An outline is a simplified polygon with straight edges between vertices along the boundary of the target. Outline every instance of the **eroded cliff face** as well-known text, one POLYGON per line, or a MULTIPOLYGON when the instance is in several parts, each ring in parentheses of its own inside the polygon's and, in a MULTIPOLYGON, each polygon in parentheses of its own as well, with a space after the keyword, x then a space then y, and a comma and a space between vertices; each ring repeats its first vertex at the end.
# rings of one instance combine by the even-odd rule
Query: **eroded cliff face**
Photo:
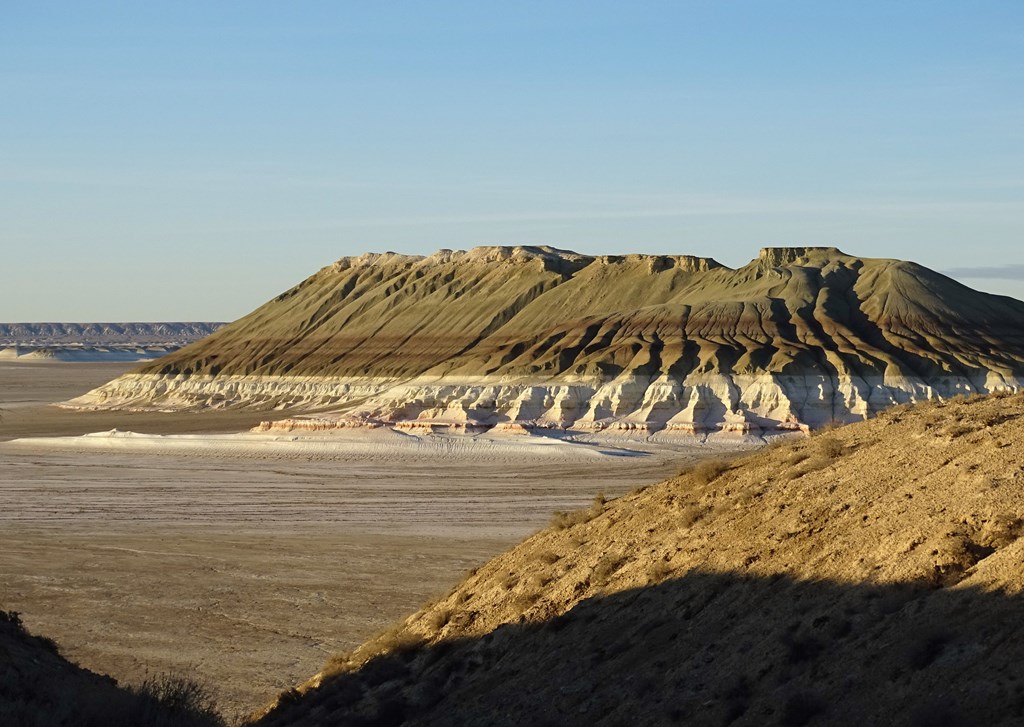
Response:
POLYGON ((867 418, 893 404, 1020 387, 1024 376, 1024 302, 981 293, 913 263, 851 257, 834 248, 768 248, 742 269, 731 270, 706 257, 633 255, 593 257, 546 248, 489 248, 419 257, 384 253, 343 259, 200 342, 143 367, 67 404, 79 407, 175 409, 248 406, 315 414, 275 425, 307 429, 357 425, 519 431, 537 427, 670 433, 789 431, 867 418))

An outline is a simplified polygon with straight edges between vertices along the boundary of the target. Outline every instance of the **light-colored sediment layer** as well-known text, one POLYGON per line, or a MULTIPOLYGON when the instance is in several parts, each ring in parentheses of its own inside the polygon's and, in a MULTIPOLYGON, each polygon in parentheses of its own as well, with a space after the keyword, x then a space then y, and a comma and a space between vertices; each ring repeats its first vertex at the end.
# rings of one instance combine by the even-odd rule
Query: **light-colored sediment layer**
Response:
POLYGON ((510 432, 549 429, 591 432, 619 430, 692 434, 715 432, 743 434, 802 431, 831 422, 852 422, 866 419, 892 405, 968 394, 1021 388, 1021 380, 989 371, 974 376, 892 377, 691 374, 680 383, 666 376, 656 378, 624 377, 605 383, 582 381, 540 384, 504 381, 496 377, 473 377, 460 381, 425 379, 402 382, 379 380, 247 376, 191 377, 176 380, 150 374, 131 374, 66 404, 77 408, 168 409, 222 409, 243 404, 301 412, 320 409, 337 409, 334 413, 310 414, 269 424, 263 430, 305 431, 384 426, 410 430, 447 430, 455 432, 510 432))
POLYGON ((617 447, 602 442, 583 440, 577 441, 551 437, 474 437, 410 434, 388 428, 348 431, 343 435, 239 433, 235 434, 159 435, 114 430, 78 436, 25 438, 0 443, 0 451, 111 451, 125 453, 227 457, 250 459, 294 459, 381 461, 413 461, 426 462, 453 458, 469 462, 482 459, 492 462, 537 459, 569 463, 587 461, 602 457, 642 456, 650 450, 643 441, 623 442, 617 447))
POLYGON ((443 250, 427 258, 389 254, 345 258, 211 336, 68 403, 83 408, 164 409, 256 407, 322 416, 313 427, 360 424, 460 430, 544 428, 741 433, 804 430, 828 423, 862 420, 895 403, 1019 388, 1024 375, 1024 302, 978 292, 911 262, 851 257, 834 248, 766 248, 751 264, 732 270, 704 257, 635 255, 595 257, 540 247, 443 250))

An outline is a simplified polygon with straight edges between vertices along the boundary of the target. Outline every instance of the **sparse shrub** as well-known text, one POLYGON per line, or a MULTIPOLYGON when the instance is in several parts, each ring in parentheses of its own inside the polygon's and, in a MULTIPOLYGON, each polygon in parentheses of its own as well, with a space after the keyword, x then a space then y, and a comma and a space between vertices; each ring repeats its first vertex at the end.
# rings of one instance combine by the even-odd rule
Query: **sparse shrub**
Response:
POLYGON ((789 466, 796 466, 809 458, 810 456, 807 452, 801 451, 794 451, 789 456, 786 461, 789 466))
POLYGON ((719 459, 710 459, 700 462, 693 470, 693 477, 696 482, 701 485, 706 485, 711 483, 723 474, 728 468, 725 462, 719 459))
POLYGON ((539 552, 536 559, 545 564, 550 565, 560 560, 561 556, 549 550, 539 552))
POLYGON ((577 534, 571 534, 566 537, 566 541, 568 545, 572 548, 579 548, 587 542, 587 539, 577 534))
POLYGON ((501 584, 505 590, 510 590, 514 588, 518 583, 520 579, 515 575, 510 573, 502 579, 501 584))
POLYGON ((348 671, 351 665, 351 654, 348 652, 342 652, 331 656, 321 669, 322 673, 327 676, 331 676, 348 671))
POLYGON ((595 498, 590 508, 571 512, 556 511, 551 522, 552 527, 558 530, 566 529, 592 520, 603 513, 606 500, 603 494, 599 494, 595 498))
POLYGON ((21 627, 22 623, 19 612, 13 611, 8 611, 0 610, 0 622, 12 624, 17 627, 21 627))
POLYGON ((1024 523, 1021 519, 1009 514, 1002 514, 994 517, 984 524, 980 534, 979 541, 980 545, 997 549, 1008 545, 1019 539, 1024 523))
POLYGON ((943 430, 943 434, 953 439, 972 433, 975 428, 967 424, 957 423, 956 424, 952 424, 943 430))
POLYGON ((277 700, 278 703, 284 705, 295 704, 302 700, 302 693, 294 687, 292 687, 285 690, 278 695, 277 700))
POLYGON ((670 564, 663 559, 659 559, 650 565, 647 573, 649 581, 653 583, 659 583, 665 580, 672 574, 673 570, 670 564))
POLYGON ((140 699, 132 708, 125 724, 182 725, 208 725, 212 727, 222 727, 225 723, 218 713, 210 690, 199 682, 184 676, 171 674, 162 674, 146 679, 129 690, 140 699))
POLYGON ((429 627, 435 630, 439 630, 445 627, 451 619, 451 611, 447 609, 441 609, 432 612, 428 615, 426 620, 429 627))
POLYGON ((708 508, 696 504, 692 504, 683 508, 679 517, 679 522, 682 527, 690 527, 702 519, 708 512, 708 508))
POLYGON ((545 587, 551 580, 551 576, 545 571, 533 573, 529 579, 529 583, 532 588, 539 589, 545 587))
POLYGON ((809 459, 796 468, 786 473, 784 477, 787 480, 794 480, 816 471, 822 470, 831 465, 833 459, 819 455, 809 459))
POLYGON ((619 556, 612 554, 605 554, 595 565, 591 574, 591 583, 598 586, 606 584, 610 578, 622 565, 622 560, 619 556))
POLYGON ((844 453, 845 448, 841 441, 834 437, 829 436, 827 437, 821 437, 818 442, 817 448, 822 456, 831 460, 840 456, 844 453))
POLYGON ((521 611, 525 611, 531 607, 540 599, 541 595, 539 591, 531 589, 518 594, 513 601, 514 606, 521 611))
POLYGON ((377 654, 397 654, 406 655, 423 645, 423 640, 421 636, 403 630, 397 626, 383 632, 369 644, 376 648, 377 654))

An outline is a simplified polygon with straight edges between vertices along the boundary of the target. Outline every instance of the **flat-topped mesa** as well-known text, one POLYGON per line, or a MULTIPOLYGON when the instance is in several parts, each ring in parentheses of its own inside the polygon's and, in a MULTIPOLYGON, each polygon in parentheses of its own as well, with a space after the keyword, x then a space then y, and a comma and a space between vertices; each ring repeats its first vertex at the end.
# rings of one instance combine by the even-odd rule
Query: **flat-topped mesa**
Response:
POLYGON ((821 246, 803 246, 799 247, 765 247, 760 249, 759 261, 770 266, 805 265, 810 264, 816 266, 821 266, 837 259, 850 259, 852 258, 835 247, 821 246))
POLYGON ((528 265, 540 261, 540 269, 556 272, 574 272, 594 262, 605 265, 645 263, 653 273, 674 268, 689 273, 704 272, 725 266, 712 258, 683 254, 664 255, 652 254, 598 255, 592 256, 546 246, 480 246, 467 250, 441 249, 428 256, 402 254, 389 251, 381 253, 367 253, 357 256, 342 257, 329 268, 338 271, 354 268, 391 265, 432 265, 467 264, 486 265, 499 264, 528 265))
POLYGON ((335 419, 400 427, 562 428, 591 431, 756 433, 790 431, 867 418, 895 403, 1019 388, 1024 380, 1024 302, 978 292, 914 264, 891 260, 850 257, 834 247, 765 248, 754 262, 734 271, 709 258, 686 255, 585 255, 545 246, 441 250, 427 257, 383 253, 343 259, 201 342, 164 357, 70 403, 76 407, 155 409, 257 407, 299 414, 315 409, 335 419))

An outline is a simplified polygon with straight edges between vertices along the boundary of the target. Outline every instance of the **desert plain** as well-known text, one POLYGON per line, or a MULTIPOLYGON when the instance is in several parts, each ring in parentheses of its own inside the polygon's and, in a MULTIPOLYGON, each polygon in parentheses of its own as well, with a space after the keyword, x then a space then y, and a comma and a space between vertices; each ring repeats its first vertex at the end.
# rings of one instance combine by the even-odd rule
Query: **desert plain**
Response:
POLYGON ((0 362, 0 590, 5 608, 20 612, 29 629, 53 637, 70 660, 126 683, 169 671, 207 683, 226 717, 242 717, 317 671, 332 654, 349 649, 457 583, 464 574, 548 523, 553 512, 585 506, 598 492, 612 496, 665 478, 708 452, 706 448, 573 445, 530 437, 495 440, 385 434, 352 435, 347 446, 280 436, 237 435, 274 415, 266 411, 186 412, 71 411, 52 405, 83 393, 129 370, 131 363, 0 362), (138 434, 86 436, 113 430, 138 434))

